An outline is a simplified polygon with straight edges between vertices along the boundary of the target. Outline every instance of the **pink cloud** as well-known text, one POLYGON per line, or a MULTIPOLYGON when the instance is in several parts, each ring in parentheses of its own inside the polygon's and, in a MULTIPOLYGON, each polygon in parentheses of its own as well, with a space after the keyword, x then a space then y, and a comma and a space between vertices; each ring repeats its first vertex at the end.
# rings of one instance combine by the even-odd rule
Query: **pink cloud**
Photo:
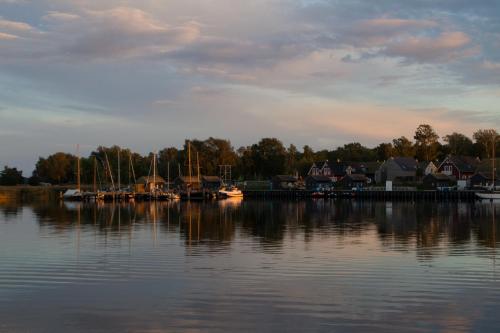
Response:
POLYGON ((471 41, 470 37, 465 33, 456 31, 457 32, 446 32, 442 33, 436 37, 412 37, 396 41, 388 45, 384 53, 387 55, 403 57, 420 62, 450 61, 470 54, 470 49, 465 49, 469 45, 471 41))

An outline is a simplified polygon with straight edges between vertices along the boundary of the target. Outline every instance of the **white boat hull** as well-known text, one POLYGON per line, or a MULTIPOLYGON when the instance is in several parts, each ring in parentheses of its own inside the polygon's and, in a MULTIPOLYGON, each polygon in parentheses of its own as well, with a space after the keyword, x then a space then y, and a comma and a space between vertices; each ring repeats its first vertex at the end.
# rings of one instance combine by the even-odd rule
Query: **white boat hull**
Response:
POLYGON ((243 193, 239 190, 222 190, 218 193, 222 196, 234 198, 243 197, 243 193))
POLYGON ((485 192, 476 192, 475 195, 481 199, 486 199, 493 200, 497 199, 500 200, 500 192, 489 192, 491 193, 485 192))

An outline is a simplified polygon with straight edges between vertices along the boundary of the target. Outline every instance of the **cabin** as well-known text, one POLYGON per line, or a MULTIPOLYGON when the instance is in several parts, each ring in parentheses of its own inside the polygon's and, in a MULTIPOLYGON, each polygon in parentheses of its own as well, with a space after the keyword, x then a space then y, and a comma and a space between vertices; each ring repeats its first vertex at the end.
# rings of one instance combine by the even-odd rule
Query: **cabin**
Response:
POLYGON ((346 174, 364 174, 368 179, 369 183, 375 182, 375 176, 376 172, 380 167, 382 163, 378 162, 350 162, 345 164, 347 164, 346 170, 346 174))
POLYGON ((391 181, 395 183, 415 182, 417 178, 417 169, 418 167, 416 159, 409 157, 392 157, 382 163, 379 168, 375 174, 375 179, 376 183, 384 183, 387 181, 391 181))
POLYGON ((162 177, 158 176, 155 177, 151 176, 143 176, 138 179, 137 180, 134 187, 134 191, 138 193, 153 192, 155 188, 159 190, 163 190, 166 184, 165 180, 162 177))
POLYGON ((431 161, 430 162, 426 161, 420 161, 419 163, 418 161, 417 172, 418 176, 420 176, 424 177, 430 174, 438 173, 438 169, 436 165, 431 161))
POLYGON ((273 177, 271 181, 273 191, 274 190, 286 190, 295 189, 297 186, 298 178, 290 175, 278 175, 273 177))
POLYGON ((308 172, 307 176, 319 176, 319 175, 328 177, 334 182, 338 181, 343 178, 346 174, 348 166, 349 165, 338 160, 335 162, 330 162, 327 160, 325 161, 315 162, 311 167, 308 172))
POLYGON ((448 189, 456 185, 457 181, 455 177, 451 175, 447 175, 440 173, 430 173, 423 178, 422 182, 425 189, 432 190, 436 190, 448 189))
MULTIPOLYGON (((469 179, 469 187, 488 187, 492 185, 492 174, 493 162, 491 158, 489 159, 485 159, 478 163, 476 168, 476 172, 469 179)), ((495 186, 500 186, 500 157, 495 160, 495 167, 496 171, 495 176, 495 186)))
POLYGON ((186 176, 178 176, 174 181, 174 186, 179 190, 183 191, 187 191, 188 189, 193 190, 200 190, 201 188, 201 184, 200 179, 196 176, 190 176, 192 177, 186 176))
POLYGON ((475 158, 470 156, 461 156, 449 155, 441 162, 438 168, 438 172, 447 175, 453 175, 458 180, 468 180, 476 171, 477 166, 480 164, 479 158, 475 158))
POLYGON ((344 188, 352 189, 354 188, 358 189, 363 188, 369 183, 369 178, 362 174, 348 174, 344 176, 340 182, 340 185, 344 188))
POLYGON ((215 191, 217 191, 221 188, 222 184, 221 178, 217 176, 202 176, 201 179, 202 184, 201 185, 204 190, 215 191))
POLYGON ((305 185, 307 190, 314 191, 322 192, 325 191, 329 191, 333 189, 333 183, 330 177, 325 176, 321 175, 317 175, 313 176, 309 176, 305 178, 305 185))

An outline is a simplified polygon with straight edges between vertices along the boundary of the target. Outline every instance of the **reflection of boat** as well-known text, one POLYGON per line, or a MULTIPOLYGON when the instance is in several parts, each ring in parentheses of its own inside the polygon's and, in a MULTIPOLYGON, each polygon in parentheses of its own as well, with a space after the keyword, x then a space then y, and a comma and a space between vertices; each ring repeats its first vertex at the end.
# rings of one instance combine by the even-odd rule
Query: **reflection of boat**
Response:
POLYGON ((218 192, 221 197, 239 197, 239 198, 243 197, 243 192, 236 187, 234 186, 232 186, 228 188, 225 187, 221 188, 218 192))
POLYGON ((243 199, 242 195, 241 197, 228 197, 227 199, 219 201, 219 206, 222 207, 226 208, 227 207, 238 207, 242 204, 243 200, 243 199))

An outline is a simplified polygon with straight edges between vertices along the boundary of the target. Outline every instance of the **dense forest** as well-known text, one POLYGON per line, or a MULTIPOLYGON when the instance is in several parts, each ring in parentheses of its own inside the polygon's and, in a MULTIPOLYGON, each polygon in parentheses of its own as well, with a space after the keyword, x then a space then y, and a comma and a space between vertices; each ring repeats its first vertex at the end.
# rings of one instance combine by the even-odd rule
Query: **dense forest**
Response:
MULTIPOLYGON (((490 158, 493 152, 493 141, 497 146, 496 152, 500 150, 497 130, 491 129, 482 129, 475 132, 472 138, 456 132, 440 137, 430 125, 424 124, 418 126, 412 139, 403 136, 370 148, 364 146, 357 142, 349 143, 331 150, 323 150, 315 151, 307 145, 299 149, 292 144, 287 147, 277 138, 264 138, 252 145, 235 149, 229 140, 215 138, 186 140, 182 148, 168 147, 157 152, 157 173, 165 179, 169 171, 171 180, 179 175, 188 175, 188 144, 191 151, 191 162, 195 174, 198 164, 202 175, 220 175, 219 165, 231 165, 232 179, 267 179, 276 174, 292 174, 305 175, 313 162, 322 160, 358 162, 383 161, 390 157, 397 156, 414 157, 421 161, 439 161, 449 154, 474 156, 482 158, 490 158)), ((118 166, 118 154, 120 157, 121 183, 127 184, 140 176, 151 175, 153 153, 143 156, 126 148, 117 146, 107 147, 100 146, 87 157, 81 157, 81 183, 92 183, 95 168, 99 179, 103 181, 105 177, 105 170, 110 169, 116 182, 118 166)), ((77 156, 68 153, 58 152, 46 157, 40 157, 28 182, 33 185, 43 182, 54 184, 75 183, 77 156)), ((22 179, 20 171, 6 166, 0 174, 0 185, 11 185, 20 183, 22 179)))

